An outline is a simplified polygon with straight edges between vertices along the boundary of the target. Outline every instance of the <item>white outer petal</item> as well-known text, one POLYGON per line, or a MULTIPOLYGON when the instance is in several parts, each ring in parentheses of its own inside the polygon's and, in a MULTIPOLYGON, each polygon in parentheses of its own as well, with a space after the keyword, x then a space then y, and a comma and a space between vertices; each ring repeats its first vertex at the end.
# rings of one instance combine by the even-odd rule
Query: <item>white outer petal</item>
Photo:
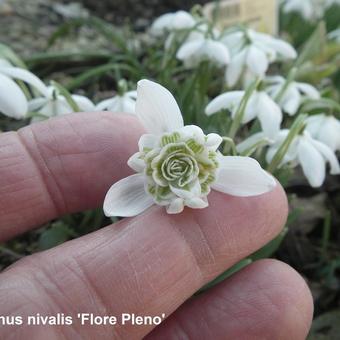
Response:
POLYGON ((0 111, 7 116, 17 119, 24 118, 27 112, 28 106, 27 100, 25 96, 19 86, 12 80, 6 76, 0 73, 0 111))
POLYGON ((281 101, 283 109, 286 112, 291 116, 296 114, 301 103, 301 95, 297 88, 291 84, 287 89, 281 101))
POLYGON ((182 212, 184 208, 184 200, 181 198, 176 198, 172 200, 171 200, 170 204, 166 207, 166 210, 168 214, 177 214, 182 212))
POLYGON ((231 87, 235 86, 241 77, 243 71, 245 66, 246 59, 247 53, 247 49, 244 49, 234 56, 232 58, 228 67, 227 66, 226 75, 226 81, 228 86, 231 87))
POLYGON ((244 95, 245 91, 231 91, 233 92, 228 92, 220 95, 213 99, 207 106, 205 110, 205 113, 209 116, 222 110, 223 109, 229 109, 230 111, 234 111, 239 105, 241 100, 244 95))
POLYGON ((98 103, 95 108, 96 111, 101 111, 106 110, 110 111, 115 112, 113 111, 112 110, 113 105, 114 107, 116 100, 117 102, 117 97, 113 97, 113 98, 106 99, 98 103))
POLYGON ((125 178, 119 181, 112 186, 107 193, 105 198, 103 207, 105 215, 109 217, 115 216, 126 217, 136 216, 152 206, 154 202, 151 196, 146 193, 144 187, 144 175, 137 174, 125 178))
POLYGON ((270 98, 268 94, 264 92, 260 92, 258 95, 258 117, 260 121, 262 129, 267 137, 271 138, 275 138, 280 129, 280 127, 282 120, 282 113, 280 107, 270 98))
POLYGON ((142 123, 148 132, 156 134, 161 134, 179 129, 184 126, 182 114, 174 97, 166 88, 154 82, 145 79, 139 81, 137 91, 136 113, 142 123))
POLYGON ((148 148, 153 149, 156 147, 159 140, 159 137, 156 136, 152 134, 143 134, 140 138, 138 143, 139 151, 142 152, 144 148, 148 148))
POLYGON ((196 65, 199 59, 200 50, 202 49, 204 45, 204 41, 200 40, 195 40, 184 43, 177 52, 176 56, 178 60, 185 61, 192 61, 196 65))
POLYGON ((298 83, 295 83, 297 88, 304 94, 309 98, 314 99, 316 99, 315 100, 320 98, 320 94, 318 90, 313 86, 307 83, 302 83, 296 82, 298 83))
POLYGON ((314 140, 311 139, 311 142, 314 147, 319 151, 324 158, 330 165, 330 172, 332 175, 336 175, 340 174, 340 167, 339 162, 334 152, 326 145, 318 141, 314 140))
POLYGON ((214 189, 231 195, 244 197, 260 195, 270 191, 276 186, 276 182, 274 178, 263 170, 258 162, 254 159, 248 157, 232 156, 220 156, 218 160, 220 165, 216 182, 210 186, 214 189))
POLYGON ((250 46, 248 50, 247 58, 246 61, 247 65, 253 74, 260 76, 263 76, 266 72, 268 68, 269 64, 268 58, 264 52, 258 48, 254 46, 250 46))
POLYGON ((130 168, 139 173, 143 172, 146 166, 144 160, 143 161, 140 157, 141 154, 138 152, 134 154, 128 159, 127 163, 130 168))
POLYGON ((75 101, 79 108, 82 112, 91 112, 95 110, 95 106, 91 100, 84 96, 78 95, 74 94, 76 95, 72 95, 73 100, 75 101))
POLYGON ((321 154, 305 137, 301 137, 297 150, 298 152, 298 160, 302 167, 304 173, 309 182, 312 187, 320 187, 323 183, 325 179, 325 160, 321 154))
POLYGON ((340 150, 340 124, 339 120, 332 116, 328 116, 330 117, 325 117, 322 126, 320 123, 319 128, 319 130, 315 138, 327 145, 334 151, 336 151, 340 150))
POLYGON ((203 55, 206 55, 207 59, 208 59, 220 66, 222 66, 227 65, 230 61, 230 56, 228 48, 220 42, 209 39, 207 41, 206 39, 204 46, 203 55))
POLYGON ((42 81, 36 76, 32 73, 26 70, 16 67, 0 67, 0 73, 1 73, 8 76, 9 77, 21 80, 36 88, 40 93, 47 97, 48 97, 48 89, 42 81))

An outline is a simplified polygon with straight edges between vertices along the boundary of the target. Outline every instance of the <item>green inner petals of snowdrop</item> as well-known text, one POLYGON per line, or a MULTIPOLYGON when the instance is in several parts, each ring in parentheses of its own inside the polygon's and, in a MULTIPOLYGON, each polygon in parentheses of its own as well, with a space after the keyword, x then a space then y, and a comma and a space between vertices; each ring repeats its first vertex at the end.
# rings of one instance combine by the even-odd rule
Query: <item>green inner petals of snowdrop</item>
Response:
MULTIPOLYGON (((195 185, 200 184, 200 191, 199 196, 206 196, 210 191, 210 185, 216 180, 216 171, 218 167, 217 157, 217 153, 199 142, 194 136, 192 137, 183 136, 180 132, 164 135, 160 138, 158 147, 152 150, 143 147, 140 158, 144 160, 146 166, 145 173, 148 178, 148 184, 146 187, 147 192, 152 195, 158 204, 165 205, 177 196, 172 192, 171 188, 176 188, 190 192, 195 185)), ((208 139, 202 138, 206 141, 208 139)))

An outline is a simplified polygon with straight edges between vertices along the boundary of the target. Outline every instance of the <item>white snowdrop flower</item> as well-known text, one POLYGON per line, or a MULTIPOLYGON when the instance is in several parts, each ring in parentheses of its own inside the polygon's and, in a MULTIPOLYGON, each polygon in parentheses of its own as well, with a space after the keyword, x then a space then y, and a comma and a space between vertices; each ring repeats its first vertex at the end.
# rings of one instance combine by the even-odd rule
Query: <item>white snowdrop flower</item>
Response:
POLYGON ((173 214, 181 212, 185 206, 198 209, 204 208, 208 206, 207 196, 211 189, 238 196, 247 196, 260 195, 273 189, 276 184, 275 180, 261 168, 258 162, 252 158, 244 157, 223 156, 217 150, 222 141, 221 137, 214 133, 205 135, 199 127, 193 125, 184 126, 182 115, 176 101, 170 92, 159 84, 146 80, 138 81, 137 94, 136 113, 147 132, 139 140, 139 151, 129 159, 128 165, 138 173, 119 181, 112 186, 106 195, 103 208, 106 216, 121 216, 125 217, 137 215, 154 204, 165 206, 168 213, 173 214))
POLYGON ((47 89, 41 80, 32 73, 27 70, 17 67, 12 66, 7 60, 0 59, 0 112, 9 117, 17 119, 25 118, 28 110, 28 102, 24 93, 18 84, 13 80, 20 80, 30 85, 44 95, 47 93, 47 89))
POLYGON ((191 14, 185 11, 181 10, 173 13, 169 13, 162 15, 154 21, 150 29, 150 33, 156 36, 160 36, 166 33, 187 29, 189 29, 195 26, 196 22, 195 18, 191 14))
POLYGON ((128 113, 135 114, 135 108, 137 95, 137 91, 129 91, 122 94, 118 94, 112 98, 108 99, 102 101, 96 105, 96 111, 101 111, 106 110, 112 112, 123 112, 128 113))
POLYGON ((331 149, 335 152, 340 150, 340 123, 338 119, 331 115, 319 114, 308 117, 306 121, 306 129, 311 135, 315 139, 327 145, 331 149))
MULTIPOLYGON (((74 112, 74 111, 67 101, 65 97, 61 95, 57 89, 53 86, 47 86, 47 92, 45 96, 36 98, 29 101, 29 111, 39 113, 39 116, 33 117, 31 121, 34 122, 40 121, 52 117, 67 114, 74 112)), ((95 106, 90 99, 84 96, 78 95, 72 95, 72 98, 82 112, 88 112, 95 111, 95 106)))
POLYGON ((224 66, 228 64, 230 60, 229 50, 225 45, 218 41, 211 38, 197 38, 186 42, 181 46, 177 52, 176 57, 180 60, 184 62, 187 67, 193 67, 197 66, 200 62, 205 61, 210 61, 218 66, 224 66))
POLYGON ((323 17, 325 9, 325 4, 324 0, 283 0, 282 2, 283 4, 282 9, 284 13, 288 13, 293 12, 299 13, 306 21, 310 21, 312 22, 317 20, 323 17))
MULTIPOLYGON (((339 162, 333 150, 325 144, 312 138, 308 132, 304 130, 303 134, 296 136, 292 142, 283 160, 280 165, 281 166, 288 163, 292 166, 301 165, 304 174, 312 187, 320 187, 324 182, 326 175, 326 164, 329 163, 330 167, 330 174, 335 175, 340 174, 340 169, 339 162)), ((277 151, 287 136, 290 130, 281 130, 278 134, 275 141, 269 148, 266 157, 268 163, 272 160, 277 151)))
MULTIPOLYGON (((278 133, 282 120, 282 113, 280 108, 269 96, 265 91, 255 91, 250 97, 246 106, 243 118, 242 123, 246 124, 257 117, 261 124, 262 129, 268 137, 273 137, 278 133)), ((231 91, 218 96, 209 103, 206 108, 205 113, 209 116, 222 110, 223 109, 228 109, 231 113, 233 119, 240 105, 242 99, 245 94, 245 91, 231 91)))
POLYGON ((282 60, 292 59, 296 58, 297 54, 294 48, 286 42, 266 34, 257 32, 251 29, 241 29, 228 32, 219 39, 228 47, 231 53, 231 60, 226 72, 226 81, 229 87, 235 86, 241 78, 252 79, 256 77, 263 77, 269 68, 270 63, 282 60))
MULTIPOLYGON (((281 97, 278 102, 279 106, 286 112, 290 115, 295 115, 303 101, 307 99, 311 99, 315 100, 320 98, 320 94, 318 90, 313 86, 309 84, 300 82, 292 81, 283 92, 281 97)), ((284 77, 278 76, 273 76, 265 78, 268 85, 266 90, 271 97, 275 99, 279 93, 283 90, 286 81, 284 77)))

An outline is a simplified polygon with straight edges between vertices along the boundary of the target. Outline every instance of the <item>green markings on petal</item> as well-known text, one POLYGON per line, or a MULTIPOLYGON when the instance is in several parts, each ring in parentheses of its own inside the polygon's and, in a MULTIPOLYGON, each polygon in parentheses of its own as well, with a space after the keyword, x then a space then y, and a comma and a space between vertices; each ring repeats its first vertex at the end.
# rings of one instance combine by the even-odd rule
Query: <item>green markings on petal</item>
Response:
POLYGON ((181 137, 179 133, 177 132, 175 132, 169 135, 166 135, 162 136, 161 141, 161 146, 165 146, 172 143, 176 143, 180 141, 180 137, 181 137))
POLYGON ((204 151, 204 146, 198 143, 193 139, 188 139, 190 140, 186 141, 187 146, 196 154, 200 154, 201 153, 204 151))

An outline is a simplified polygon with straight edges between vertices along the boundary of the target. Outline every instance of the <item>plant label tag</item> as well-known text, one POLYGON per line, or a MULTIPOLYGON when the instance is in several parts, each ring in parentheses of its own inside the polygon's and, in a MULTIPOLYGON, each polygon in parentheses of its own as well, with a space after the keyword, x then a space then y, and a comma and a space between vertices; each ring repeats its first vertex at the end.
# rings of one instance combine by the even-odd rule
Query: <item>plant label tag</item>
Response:
POLYGON ((253 29, 276 36, 278 28, 278 7, 277 0, 221 0, 208 3, 203 8, 203 14, 210 19, 216 21, 216 25, 220 28, 223 29, 236 24, 244 24, 253 29))

